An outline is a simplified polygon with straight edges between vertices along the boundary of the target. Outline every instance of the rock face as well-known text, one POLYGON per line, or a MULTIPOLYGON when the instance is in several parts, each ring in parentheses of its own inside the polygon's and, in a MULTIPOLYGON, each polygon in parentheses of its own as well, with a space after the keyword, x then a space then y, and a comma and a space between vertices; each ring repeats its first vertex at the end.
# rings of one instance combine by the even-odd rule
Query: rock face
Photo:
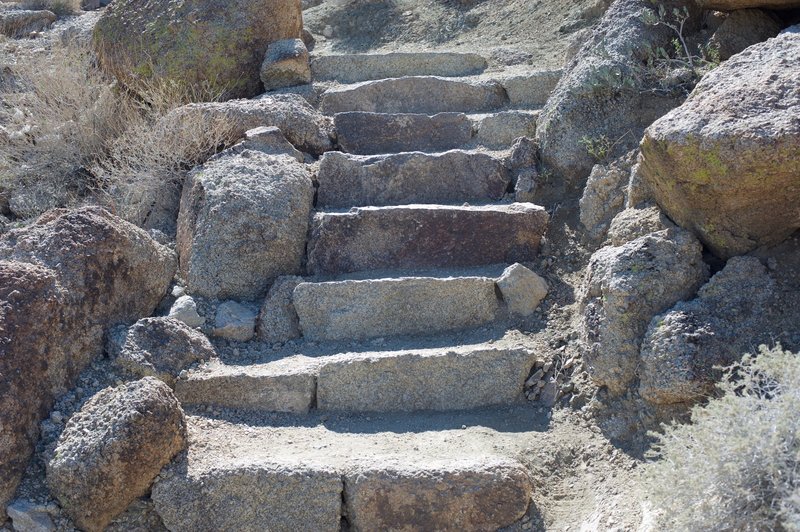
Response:
POLYGON ((727 61, 704 77, 686 102, 648 128, 641 144, 643 157, 641 171, 661 208, 679 225, 694 232, 716 255, 725 258, 745 253, 759 246, 778 243, 800 227, 800 217, 795 215, 800 195, 800 93, 796 82, 800 74, 800 33, 784 33, 773 39, 751 47, 727 61))
POLYGON ((175 262, 173 254, 155 242, 143 231, 97 208, 87 208, 74 211, 51 211, 26 228, 10 231, 0 241, 0 443, 0 508, 4 508, 24 471, 38 434, 38 422, 46 415, 54 399, 71 386, 77 376, 102 349, 104 331, 118 323, 129 323, 152 312, 165 293, 174 272, 175 262))
POLYGON ((256 96, 261 92, 260 68, 269 44, 284 39, 293 39, 301 37, 302 19, 300 2, 296 0, 260 0, 253 2, 222 3, 209 0, 151 2, 140 0, 113 1, 96 25, 94 36, 94 46, 102 66, 125 84, 136 87, 138 80, 164 79, 192 85, 206 83, 211 90, 222 92, 229 98, 256 96))
POLYGON ((247 131, 260 127, 278 127, 289 142, 302 151, 317 155, 332 149, 333 124, 330 118, 324 116, 308 104, 301 96, 292 94, 280 94, 263 96, 255 100, 244 99, 210 103, 195 103, 182 106, 168 113, 162 120, 168 131, 179 137, 188 124, 199 123, 213 125, 230 130, 231 141, 245 137, 247 131))
POLYGON ((311 83, 311 77, 308 49, 301 38, 280 40, 272 43, 267 48, 266 56, 261 66, 260 75, 265 91, 311 83))
POLYGON ((729 14, 711 38, 710 45, 718 47, 721 60, 726 60, 750 46, 764 41, 777 35, 781 27, 777 19, 765 11, 758 9, 742 9, 729 14))
POLYGON ((751 349, 764 324, 762 318, 764 307, 774 290, 774 283, 758 259, 751 257, 735 257, 700 290, 695 300, 679 303, 666 313, 654 317, 644 338, 641 350, 640 393, 646 400, 660 404, 690 402, 704 397, 713 392, 714 385, 721 375, 714 367, 730 365, 751 349))
POLYGON ((200 332, 177 320, 170 318, 144 318, 128 329, 124 343, 116 359, 117 364, 140 377, 151 376, 158 378, 172 386, 177 376, 183 368, 194 362, 211 358, 215 352, 209 340, 200 332))
POLYGON ((623 393, 636 376, 641 340, 653 316, 668 309, 677 302, 692 297, 708 276, 708 269, 702 260, 702 250, 698 241, 690 233, 680 230, 668 230, 642 237, 619 247, 604 247, 592 255, 579 296, 583 320, 582 341, 584 345, 584 356, 591 377, 598 385, 605 386, 615 395, 623 393))
POLYGON ((352 474, 345 484, 345 497, 350 503, 349 519, 356 530, 494 530, 510 524, 522 517, 528 505, 531 482, 525 470, 519 465, 495 460, 488 462, 482 470, 438 468, 433 464, 424 471, 416 469, 412 472, 397 468, 387 467, 381 470, 352 474), (448 497, 441 496, 446 491, 448 497))
POLYGON ((108 388, 98 393, 76 414, 71 418, 59 439, 54 456, 47 465, 47 482, 52 492, 59 500, 62 506, 79 527, 88 531, 100 531, 132 502, 147 492, 156 476, 167 463, 186 446, 186 425, 182 409, 167 385, 155 378, 148 377, 116 388, 108 388))
POLYGON ((223 155, 192 171, 186 179, 178 222, 177 243, 181 270, 189 292, 220 299, 252 300, 264 296, 269 285, 280 275, 300 273, 313 196, 311 177, 306 167, 288 156, 270 156, 254 151, 246 151, 240 154, 223 155))
POLYGON ((800 1, 796 0, 697 0, 697 4, 704 9, 710 9, 724 11, 734 11, 742 9, 754 8, 775 9, 788 9, 800 7, 800 1))
MULTIPOLYGON (((589 174, 595 162, 582 139, 605 140, 612 144, 612 158, 632 148, 641 136, 641 132, 652 122, 681 102, 673 96, 657 96, 645 86, 639 72, 646 61, 648 48, 668 47, 675 34, 662 26, 647 25, 641 15, 654 6, 649 0, 616 0, 607 11, 592 36, 569 65, 542 111, 537 124, 537 139, 540 144, 542 163, 572 184, 579 185, 589 174)), ((683 2, 664 2, 668 12, 674 4, 681 6, 683 2)), ((689 31, 695 21, 694 17, 686 24, 689 31)))

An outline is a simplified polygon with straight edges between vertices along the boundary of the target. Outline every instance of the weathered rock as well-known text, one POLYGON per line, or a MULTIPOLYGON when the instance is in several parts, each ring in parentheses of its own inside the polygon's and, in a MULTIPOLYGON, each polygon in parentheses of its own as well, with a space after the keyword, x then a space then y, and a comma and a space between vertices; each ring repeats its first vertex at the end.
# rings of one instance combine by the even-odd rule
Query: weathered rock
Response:
POLYGON ((514 188, 514 197, 516 202, 533 202, 535 199, 535 195, 539 182, 539 175, 535 168, 529 168, 518 172, 517 179, 514 188))
POLYGON ((200 332, 177 320, 169 318, 146 318, 139 321, 128 329, 123 345, 115 360, 117 364, 140 377, 150 376, 158 378, 171 386, 182 369, 194 362, 208 359, 215 355, 215 351, 207 338, 200 332))
POLYGON ((262 340, 274 343, 281 343, 301 336, 297 314, 292 301, 292 294, 297 285, 304 281, 301 277, 292 276, 278 278, 270 288, 259 314, 257 329, 257 335, 262 340))
POLYGON ((31 32, 39 32, 48 28, 56 21, 57 17, 53 12, 46 10, 6 10, 0 12, 0 33, 9 37, 16 38, 28 36, 31 32))
POLYGON ((521 264, 516 263, 506 269, 497 281, 497 285, 512 315, 526 317, 532 315, 541 302, 546 296, 548 292, 547 282, 541 277, 521 264))
POLYGON ((81 5, 81 9, 85 11, 90 11, 99 9, 99 8, 107 6, 112 0, 82 0, 81 5))
POLYGON ((601 164, 595 165, 588 179, 582 196, 580 200, 580 216, 581 222, 593 238, 600 238, 605 234, 614 216, 623 209, 625 201, 625 189, 629 181, 631 169, 635 159, 636 152, 632 152, 607 164, 601 164))
POLYGON ((708 396, 721 376, 718 367, 727 366, 740 359, 743 354, 750 351, 764 329, 764 306, 772 294, 775 284, 760 261, 753 257, 735 257, 699 291, 696 300, 679 303, 667 312, 653 318, 641 347, 640 393, 646 400, 660 404, 691 402, 708 396))
POLYGON ((311 74, 308 50, 301 38, 278 40, 267 46, 266 56, 261 66, 260 77, 266 91, 311 83, 311 74))
POLYGON ((197 328, 202 327, 205 323, 205 318, 199 315, 196 303, 191 296, 185 295, 177 298, 170 309, 168 317, 182 322, 190 327, 197 328))
POLYGON ((114 0, 97 23, 94 35, 94 44, 101 65, 125 84, 134 87, 150 80, 167 80, 190 85, 206 86, 210 91, 221 92, 228 98, 251 97, 260 93, 262 88, 259 72, 268 44, 279 40, 299 38, 302 30, 301 4, 295 0, 261 0, 253 2, 224 3, 199 0, 187 3, 174 0, 163 2, 143 2, 139 0, 114 0))
POLYGON ((724 11, 733 11, 752 8, 775 9, 788 9, 800 7, 800 1, 796 0, 697 0, 697 4, 704 9, 710 9, 724 11))
POLYGON ((343 151, 356 154, 373 154, 417 151, 434 152, 457 148, 469 142, 473 133, 471 121, 462 113, 442 113, 431 116, 423 114, 388 114, 356 112, 338 113, 333 119, 339 144, 343 151))
POLYGON ((327 90, 322 96, 320 107, 324 113, 331 114, 352 111, 391 113, 413 113, 432 114, 446 112, 489 112, 504 106, 507 102, 507 97, 502 86, 496 82, 476 82, 460 81, 437 77, 402 77, 361 83, 327 90), (437 98, 430 98, 430 94, 435 94, 437 98))
POLYGON ((128 506, 126 510, 112 521, 104 532, 168 532, 156 511, 153 502, 148 495, 138 499, 128 506))
POLYGON ((726 60, 750 46, 764 41, 777 35, 781 28, 780 24, 777 19, 767 12, 757 9, 744 9, 735 11, 727 16, 724 21, 710 39, 710 45, 718 47, 720 60, 726 60))
POLYGON ((525 203, 505 205, 491 205, 479 207, 457 207, 437 205, 409 205, 394 207, 377 207, 355 208, 346 213, 318 213, 314 216, 308 247, 308 270, 314 274, 355 272, 364 270, 439 267, 460 267, 531 261, 538 255, 539 244, 548 224, 548 215, 542 207, 525 203))
POLYGON ((477 469, 471 464, 462 470, 446 467, 439 468, 432 464, 407 470, 390 466, 380 469, 354 472, 348 475, 345 484, 345 499, 350 502, 348 518, 356 530, 494 530, 510 524, 521 518, 527 510, 532 486, 527 473, 521 465, 506 461, 488 460, 484 467, 477 469))
POLYGON ((380 54, 349 54, 343 55, 327 54, 314 58, 311 65, 314 79, 337 81, 341 83, 351 83, 372 80, 410 76, 431 76, 458 77, 481 73, 487 66, 487 60, 478 55, 446 52, 422 52, 410 53, 396 52, 380 54))
POLYGON ((561 69, 556 70, 547 70, 528 72, 522 75, 513 76, 500 80, 508 96, 510 105, 517 107, 537 107, 543 105, 547 100, 556 86, 563 73, 561 69))
POLYGON ((264 126, 248 130, 245 134, 244 139, 227 150, 226 153, 241 153, 248 150, 258 151, 270 155, 289 155, 299 162, 304 162, 305 158, 303 154, 294 147, 285 137, 279 128, 273 126, 263 127, 264 126))
POLYGON ((80 528, 90 531, 101 530, 133 501, 147 492, 151 484, 162 468, 186 446, 186 426, 182 409, 167 385, 155 378, 147 377, 141 380, 103 390, 97 394, 72 417, 58 440, 54 456, 47 464, 47 482, 51 491, 59 500, 63 508, 80 528))
POLYGON ((303 334, 306 338, 317 340, 334 340, 366 338, 396 335, 419 335, 479 326, 493 321, 498 315, 500 308, 493 279, 481 277, 462 277, 458 278, 408 278, 312 283, 302 283, 296 287, 293 298, 303 334))
POLYGON ((38 435, 38 422, 47 415, 54 399, 72 385, 77 376, 102 349, 104 331, 116 323, 129 323, 152 312, 165 293, 174 272, 174 256, 139 229, 96 207, 72 211, 52 211, 26 228, 9 231, 0 241, 0 393, 0 513, 12 495, 24 471, 38 435))
POLYGON ((317 409, 324 410, 354 412, 379 412, 429 410, 442 411, 477 408, 491 405, 510 404, 523 400, 524 383, 535 360, 535 355, 526 349, 502 349, 484 346, 451 349, 435 349, 337 355, 322 363, 317 380, 317 409))
POLYGON ((268 364, 248 365, 225 365, 216 360, 183 374, 176 384, 175 393, 183 405, 199 405, 260 411, 305 414, 314 404, 316 389, 316 370, 308 364, 294 363, 294 356, 268 364))
POLYGON ((656 122, 648 129, 642 141, 642 171, 660 207, 679 225, 696 233, 712 252, 722 258, 743 254, 759 246, 778 243, 800 227, 800 217, 793 215, 800 200, 800 95, 796 81, 800 75, 800 34, 785 33, 764 43, 758 44, 733 57, 705 76, 685 103, 656 122))
POLYGON ((253 150, 216 158, 190 172, 185 184, 178 221, 177 245, 181 271, 189 292, 220 299, 253 300, 264 296, 269 285, 279 276, 300 273, 313 195, 313 188, 309 172, 306 167, 288 156, 269 156, 253 150))
POLYGON ((292 94, 269 94, 253 100, 233 100, 221 103, 197 103, 185 105, 170 112, 162 119, 179 139, 182 130, 187 129, 188 124, 202 123, 212 127, 219 127, 230 131, 231 141, 244 137, 247 131, 255 128, 272 126, 278 127, 286 138, 296 147, 302 151, 317 155, 332 149, 333 128, 331 119, 322 115, 312 107, 301 96, 292 94))
POLYGON ((318 208, 348 208, 352 206, 377 206, 414 203, 461 203, 465 201, 476 201, 497 200, 502 198, 511 179, 502 162, 486 154, 454 150, 439 154, 407 153, 373 156, 356 156, 333 152, 326 153, 321 159, 317 180, 319 184, 317 202, 318 208))
POLYGON ((7 507, 7 512, 12 521, 13 529, 18 532, 54 532, 56 528, 51 517, 43 507, 26 500, 19 499, 15 501, 7 507))
POLYGON ((612 246, 619 246, 643 236, 653 233, 676 227, 663 213, 658 207, 653 205, 646 207, 625 209, 615 216, 610 225, 607 236, 612 246))
MULTIPOLYGON (((564 74, 542 110, 537 126, 537 135, 543 164, 571 184, 580 186, 596 162, 581 139, 608 143, 611 147, 609 157, 616 157, 632 149, 641 137, 642 131, 652 122, 680 103, 680 96, 662 95, 663 91, 652 91, 647 77, 640 74, 646 61, 648 49, 669 48, 675 33, 662 25, 655 26, 645 23, 643 13, 654 6, 649 0, 616 0, 607 11, 589 41, 567 67, 564 74)), ((664 6, 669 12, 673 6, 687 5, 693 13, 697 10, 688 2, 664 2, 664 6)), ((686 23, 687 35, 700 18, 694 16, 686 23)))
POLYGON ((250 306, 241 304, 234 301, 227 301, 218 306, 215 318, 215 326, 213 332, 214 336, 242 342, 248 341, 254 337, 257 315, 257 311, 250 306))
POLYGON ((231 460, 212 463, 197 460, 195 456, 191 456, 168 468, 153 488, 152 498, 168 530, 202 531, 231 530, 251 532, 269 530, 284 532, 306 530, 336 530, 340 527, 342 500, 342 484, 341 473, 332 468, 322 468, 298 464, 260 463, 244 456, 245 461, 231 460))
POLYGON ((521 137, 533 138, 535 135, 538 112, 511 110, 490 114, 480 119, 477 125, 477 133, 475 139, 481 145, 492 148, 507 148, 517 139, 521 137))
POLYGON ((666 310, 677 302, 691 298, 708 277, 708 267, 702 262, 702 246, 690 233, 680 230, 670 230, 644 236, 622 246, 601 248, 591 258, 579 296, 580 307, 583 315, 582 340, 584 347, 584 360, 591 377, 598 385, 605 386, 615 395, 623 393, 636 376, 641 341, 653 316, 666 310))

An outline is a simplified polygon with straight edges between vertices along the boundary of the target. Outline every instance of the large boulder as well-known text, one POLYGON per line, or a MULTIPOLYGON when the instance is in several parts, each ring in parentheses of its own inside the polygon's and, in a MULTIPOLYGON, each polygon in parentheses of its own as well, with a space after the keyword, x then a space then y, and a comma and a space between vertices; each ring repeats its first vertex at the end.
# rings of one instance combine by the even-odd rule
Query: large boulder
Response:
POLYGON ((151 314, 165 293, 175 269, 174 254, 154 241, 143 231, 97 208, 87 208, 74 211, 51 211, 26 228, 11 231, 0 238, 0 515, 21 477, 38 436, 39 422, 49 411, 55 398, 71 386, 77 376, 93 358, 102 353, 104 332, 114 324, 132 322, 142 316, 151 314))
POLYGON ((223 154, 191 172, 185 182, 178 222, 177 244, 180 261, 180 270, 190 293, 220 299, 253 300, 264 297, 270 284, 281 275, 299 274, 305 252, 305 243, 314 193, 310 174, 305 166, 289 156, 270 156, 260 152, 246 150, 241 153, 223 154))
POLYGON ((640 393, 646 400, 660 404, 668 404, 696 401, 713 392, 715 382, 722 376, 719 367, 731 365, 760 341, 770 341, 762 335, 768 329, 763 321, 764 308, 773 292, 775 284, 759 260, 753 257, 735 257, 700 290, 696 299, 688 302, 681 302, 667 312, 653 317, 641 347, 640 393))
MULTIPOLYGON (((648 49, 669 48, 676 34, 664 26, 648 24, 644 15, 654 7, 650 0, 616 0, 602 18, 592 36, 566 68, 565 72, 539 116, 536 135, 541 151, 541 158, 544 165, 572 184, 580 186, 592 169, 597 155, 615 157, 631 149, 641 137, 642 131, 652 122, 680 103, 682 95, 652 90, 652 81, 642 71, 648 57, 648 49), (600 144, 608 154, 590 154, 586 144, 600 144)), ((667 9, 685 4, 695 12, 692 2, 663 2, 667 9)), ((687 33, 699 19, 694 15, 686 25, 687 33)))
POLYGON ((591 377, 598 385, 607 387, 612 394, 621 395, 635 379, 641 341, 653 316, 670 308, 677 302, 691 298, 708 277, 708 267, 703 263, 701 244, 689 233, 680 229, 662 231, 641 237, 622 246, 601 248, 591 257, 585 278, 579 294, 580 307, 583 315, 582 340, 584 347, 584 359, 591 377))
POLYGON ((685 103, 648 127, 641 144, 643 158, 640 170, 657 202, 670 218, 683 227, 692 231, 717 255, 723 258, 739 255, 761 246, 778 243, 800 227, 800 216, 795 215, 800 198, 800 93, 797 80, 800 76, 800 33, 784 33, 773 39, 753 46, 733 57, 705 76, 685 103))
POLYGON ((277 127, 291 144, 302 151, 317 155, 332 149, 333 125, 331 118, 324 116, 299 95, 291 94, 264 95, 256 100, 233 100, 225 102, 199 103, 188 104, 172 111, 162 119, 167 127, 179 137, 189 124, 201 123, 222 128, 229 131, 232 141, 245 137, 247 131, 260 127, 277 127))
POLYGON ((94 46, 102 66, 125 84, 134 87, 156 80, 164 80, 205 88, 212 92, 222 92, 226 98, 251 97, 262 92, 260 68, 269 44, 278 40, 299 38, 303 29, 300 0, 266 0, 223 2, 211 0, 171 0, 161 1, 139 0, 114 0, 97 23, 94 34, 94 46))
POLYGON ((165 465, 186 447, 187 437, 183 410, 169 387, 158 379, 147 377, 115 388, 106 388, 93 397, 69 421, 57 444, 53 458, 47 463, 47 484, 66 512, 81 529, 91 532, 101 531, 132 502, 148 492, 153 481, 165 465))

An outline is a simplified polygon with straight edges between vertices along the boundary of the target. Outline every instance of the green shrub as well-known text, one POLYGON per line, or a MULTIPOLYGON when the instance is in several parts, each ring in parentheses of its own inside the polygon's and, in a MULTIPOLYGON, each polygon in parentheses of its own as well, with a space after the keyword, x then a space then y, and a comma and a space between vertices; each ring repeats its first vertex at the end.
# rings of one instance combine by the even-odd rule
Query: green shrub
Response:
POLYGON ((779 347, 770 350, 762 346, 757 356, 746 355, 742 361, 727 369, 719 388, 723 395, 693 410, 690 424, 674 424, 665 428, 664 434, 653 434, 658 439, 653 451, 657 460, 646 467, 646 483, 655 506, 663 511, 664 530, 800 530, 800 356, 784 351, 779 347))

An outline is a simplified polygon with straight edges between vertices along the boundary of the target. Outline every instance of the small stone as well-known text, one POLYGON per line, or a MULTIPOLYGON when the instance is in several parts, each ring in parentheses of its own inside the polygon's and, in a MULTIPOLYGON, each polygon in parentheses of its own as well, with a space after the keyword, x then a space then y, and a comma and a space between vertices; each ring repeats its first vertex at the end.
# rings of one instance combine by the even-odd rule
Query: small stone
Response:
POLYGON ((196 303, 192 297, 184 294, 177 299, 170 309, 168 317, 175 319, 184 323, 190 327, 197 328, 203 326, 206 319, 199 315, 196 303))
POLYGON ((323 32, 323 36, 327 38, 332 38, 334 34, 334 32, 332 26, 328 25, 324 27, 323 32))
POLYGON ((251 340, 255 333, 255 328, 257 313, 254 309, 234 301, 228 301, 223 303, 218 307, 215 319, 215 327, 212 333, 216 336, 232 340, 245 342, 251 340))
POLYGON ((298 38, 280 40, 272 43, 268 46, 265 59, 261 67, 260 75, 266 91, 311 83, 311 74, 308 50, 303 40, 298 38))
POLYGON ((548 289, 546 281, 538 275, 520 264, 516 263, 505 270, 503 274, 497 281, 497 285, 510 311, 513 315, 526 317, 532 315, 543 298, 547 295, 548 289))
POLYGON ((9 505, 6 510, 9 517, 11 518, 14 530, 18 532, 48 532, 56 529, 50 516, 49 516, 46 508, 26 500, 18 499, 9 505))
POLYGON ((176 298, 179 298, 187 294, 185 288, 179 285, 175 285, 171 291, 171 295, 176 298))
POLYGON ((545 384, 541 392, 540 400, 545 406, 549 408, 555 405, 558 395, 558 387, 555 381, 551 380, 545 384))
POLYGON ((50 420, 55 424, 59 424, 63 422, 63 416, 61 412, 57 411, 53 411, 50 416, 50 420))

